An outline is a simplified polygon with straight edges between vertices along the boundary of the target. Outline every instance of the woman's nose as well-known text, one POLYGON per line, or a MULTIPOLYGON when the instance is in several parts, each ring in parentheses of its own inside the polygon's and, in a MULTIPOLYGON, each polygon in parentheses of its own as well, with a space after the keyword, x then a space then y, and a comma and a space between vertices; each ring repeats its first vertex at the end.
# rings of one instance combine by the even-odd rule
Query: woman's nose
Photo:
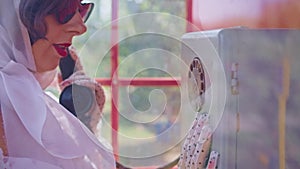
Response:
POLYGON ((84 33, 85 31, 86 33, 87 28, 79 12, 77 11, 73 17, 69 22, 68 26, 67 31, 70 32, 74 33, 76 35, 80 35, 84 33))

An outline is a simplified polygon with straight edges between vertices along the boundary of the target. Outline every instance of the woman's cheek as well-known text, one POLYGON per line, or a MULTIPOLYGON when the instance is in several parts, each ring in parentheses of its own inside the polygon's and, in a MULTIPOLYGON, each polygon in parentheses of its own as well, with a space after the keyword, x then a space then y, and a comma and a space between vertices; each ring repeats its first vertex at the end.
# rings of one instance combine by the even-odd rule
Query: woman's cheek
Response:
POLYGON ((33 44, 32 47, 33 54, 36 66, 38 72, 42 72, 52 70, 56 68, 58 66, 59 62, 59 56, 53 46, 50 42, 44 39, 40 39, 33 44))

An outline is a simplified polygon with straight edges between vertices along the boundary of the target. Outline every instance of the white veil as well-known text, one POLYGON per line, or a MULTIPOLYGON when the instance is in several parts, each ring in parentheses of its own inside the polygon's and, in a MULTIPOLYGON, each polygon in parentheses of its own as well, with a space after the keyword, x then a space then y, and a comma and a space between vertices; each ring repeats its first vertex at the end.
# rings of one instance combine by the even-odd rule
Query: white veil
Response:
POLYGON ((35 65, 30 42, 27 30, 20 21, 18 7, 21 0, 1 0, 0 11, 0 111, 3 117, 3 125, 7 142, 7 146, 9 157, 5 157, 11 160, 16 160, 20 162, 12 162, 16 165, 11 167, 16 169, 19 164, 31 168, 47 168, 45 169, 70 168, 76 169, 83 168, 89 168, 98 169, 103 168, 107 169, 115 167, 115 162, 110 148, 97 140, 91 132, 77 119, 60 105, 45 94, 32 72, 35 72, 35 65))

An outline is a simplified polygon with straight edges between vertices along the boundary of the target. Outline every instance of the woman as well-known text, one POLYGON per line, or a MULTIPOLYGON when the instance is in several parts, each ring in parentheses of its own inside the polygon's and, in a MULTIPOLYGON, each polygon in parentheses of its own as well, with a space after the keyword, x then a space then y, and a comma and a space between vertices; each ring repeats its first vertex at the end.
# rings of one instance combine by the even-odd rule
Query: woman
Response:
POLYGON ((59 169, 98 169, 102 168, 106 169, 115 168, 115 162, 110 147, 99 142, 94 136, 82 123, 50 97, 45 94, 43 89, 49 85, 54 78, 55 70, 58 65, 60 58, 66 56, 66 50, 72 43, 72 38, 85 32, 84 18, 91 6, 91 4, 82 5, 78 0, 1 0, 0 11, 0 97, 1 127, 0 145, 5 157, 0 156, 0 168, 59 169))

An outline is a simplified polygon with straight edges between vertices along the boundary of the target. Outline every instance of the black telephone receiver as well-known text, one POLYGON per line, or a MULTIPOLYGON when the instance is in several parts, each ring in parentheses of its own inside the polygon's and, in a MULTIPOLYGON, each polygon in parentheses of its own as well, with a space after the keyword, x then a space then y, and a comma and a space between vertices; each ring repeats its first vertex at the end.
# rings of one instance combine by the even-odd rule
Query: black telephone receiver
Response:
POLYGON ((76 71, 75 68, 75 62, 72 58, 68 49, 67 50, 68 55, 65 57, 60 59, 59 66, 62 76, 63 81, 64 80, 66 79, 73 74, 74 71, 76 71))
MULTIPOLYGON (((84 114, 89 111, 92 107, 95 99, 93 93, 91 89, 87 87, 78 85, 76 84, 72 84, 68 86, 64 88, 64 89, 61 93, 59 99, 59 103, 61 104, 72 113, 76 117, 80 114, 84 114)), ((71 76, 76 70, 75 69, 75 62, 72 58, 70 54, 69 50, 67 50, 68 54, 67 56, 61 59, 60 60, 59 67, 62 75, 62 79, 64 80, 71 76)))

